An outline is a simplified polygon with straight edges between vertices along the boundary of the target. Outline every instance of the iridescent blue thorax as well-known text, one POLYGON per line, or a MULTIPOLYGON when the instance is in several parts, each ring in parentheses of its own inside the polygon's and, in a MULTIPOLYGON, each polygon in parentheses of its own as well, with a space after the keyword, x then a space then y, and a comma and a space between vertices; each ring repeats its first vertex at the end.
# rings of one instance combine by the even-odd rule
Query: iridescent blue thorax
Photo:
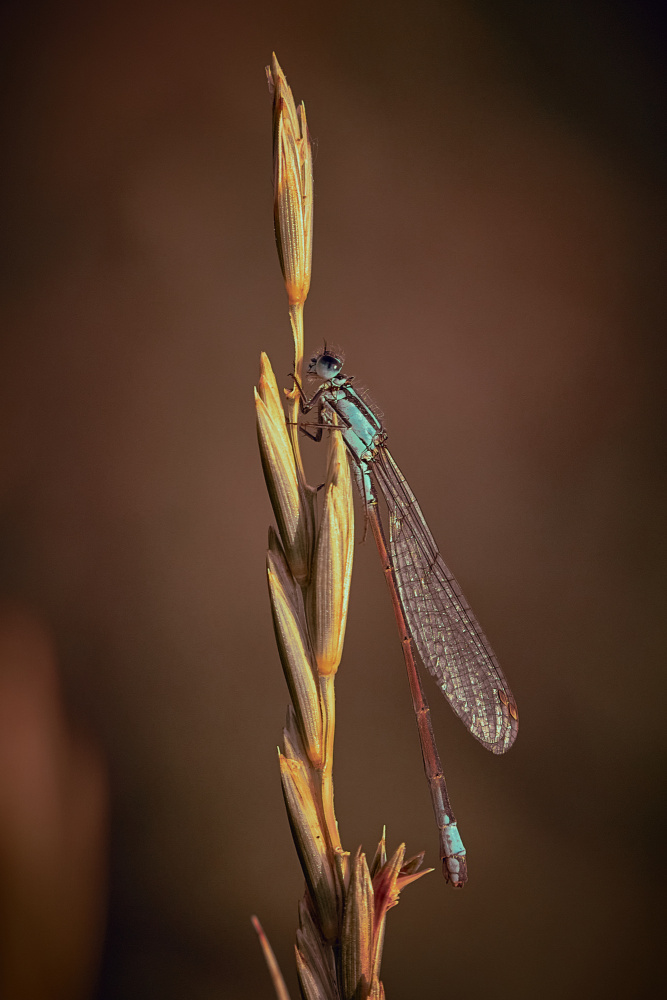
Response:
POLYGON ((371 461, 378 448, 386 438, 386 434, 379 419, 351 385, 351 378, 340 374, 321 387, 321 401, 341 419, 343 440, 357 463, 371 461))
POLYGON ((331 422, 331 416, 335 414, 345 444, 353 459, 359 488, 365 503, 377 503, 370 473, 370 466, 378 451, 385 443, 386 433, 378 417, 352 386, 353 378, 341 372, 342 360, 333 354, 327 352, 311 361, 309 372, 322 378, 325 373, 329 375, 310 400, 302 400, 302 410, 305 414, 317 405, 323 424, 331 422))

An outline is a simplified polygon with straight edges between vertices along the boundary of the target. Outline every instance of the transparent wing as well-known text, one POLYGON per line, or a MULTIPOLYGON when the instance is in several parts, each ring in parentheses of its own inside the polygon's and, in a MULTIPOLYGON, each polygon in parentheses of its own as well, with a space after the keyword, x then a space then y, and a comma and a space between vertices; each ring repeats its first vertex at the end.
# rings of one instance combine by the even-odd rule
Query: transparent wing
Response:
POLYGON ((516 703, 492 649, 455 579, 444 563, 414 495, 388 450, 381 446, 372 464, 372 470, 388 505, 390 520, 390 554, 408 626, 421 658, 455 712, 474 736, 493 753, 503 753, 514 743, 518 730, 518 715, 516 703))

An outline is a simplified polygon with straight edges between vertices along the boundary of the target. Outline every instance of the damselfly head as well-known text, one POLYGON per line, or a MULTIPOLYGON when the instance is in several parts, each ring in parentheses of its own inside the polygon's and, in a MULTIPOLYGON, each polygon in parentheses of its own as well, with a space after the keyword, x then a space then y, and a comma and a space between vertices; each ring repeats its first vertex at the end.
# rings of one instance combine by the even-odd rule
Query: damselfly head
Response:
POLYGON ((338 375, 342 368, 343 363, 343 359, 337 355, 327 350, 320 354, 313 356, 310 361, 307 374, 318 377, 324 380, 328 380, 338 375))

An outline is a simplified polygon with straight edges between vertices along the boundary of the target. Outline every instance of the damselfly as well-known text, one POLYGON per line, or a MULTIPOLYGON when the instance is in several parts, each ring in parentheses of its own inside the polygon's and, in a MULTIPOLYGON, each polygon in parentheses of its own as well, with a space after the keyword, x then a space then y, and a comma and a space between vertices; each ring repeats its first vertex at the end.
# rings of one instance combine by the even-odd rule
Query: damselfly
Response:
POLYGON ((353 463, 356 479, 379 551, 400 634, 435 817, 440 833, 440 852, 445 878, 456 886, 463 886, 467 878, 466 854, 450 804, 432 728, 429 709, 415 664, 412 643, 453 709, 469 730, 486 748, 497 754, 506 752, 513 743, 518 731, 517 705, 493 651, 453 575, 446 566, 411 489, 386 446, 386 433, 379 418, 352 387, 353 378, 342 373, 342 359, 328 350, 312 358, 307 372, 325 381, 309 400, 300 389, 300 406, 304 415, 317 407, 318 417, 315 433, 301 427, 313 440, 321 440, 323 428, 331 425, 332 413, 337 416, 337 423, 353 463), (389 511, 390 536, 389 551, 378 511, 377 484, 389 511))

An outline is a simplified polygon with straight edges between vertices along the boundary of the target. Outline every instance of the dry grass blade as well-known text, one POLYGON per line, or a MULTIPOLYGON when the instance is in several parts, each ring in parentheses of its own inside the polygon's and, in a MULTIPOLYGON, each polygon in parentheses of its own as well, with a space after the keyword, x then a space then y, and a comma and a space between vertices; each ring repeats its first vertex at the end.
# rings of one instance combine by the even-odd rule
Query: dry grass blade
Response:
POLYGON ((253 915, 251 919, 254 928, 259 938, 260 943, 273 983, 277 1000, 291 1000, 274 953, 258 918, 253 915))

